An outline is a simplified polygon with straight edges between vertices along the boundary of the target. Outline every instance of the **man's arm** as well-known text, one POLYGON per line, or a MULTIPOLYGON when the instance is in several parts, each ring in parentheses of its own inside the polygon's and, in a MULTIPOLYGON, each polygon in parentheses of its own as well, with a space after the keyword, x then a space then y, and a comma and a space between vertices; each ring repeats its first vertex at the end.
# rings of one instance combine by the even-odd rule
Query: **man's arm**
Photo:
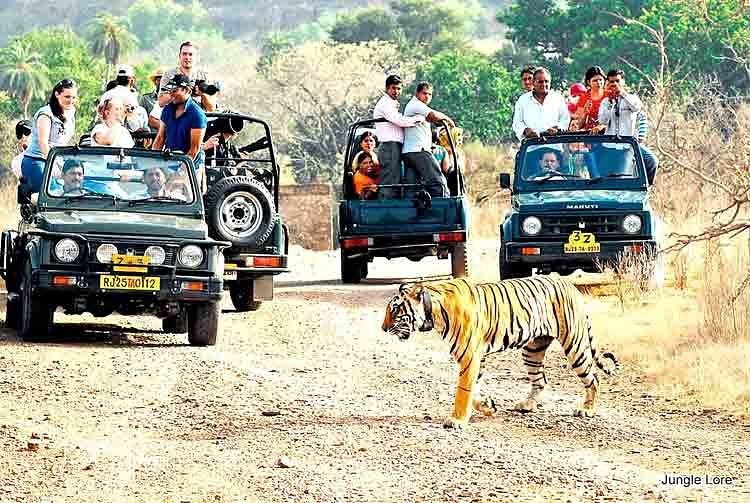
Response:
POLYGON ((519 140, 523 140, 525 136, 527 129, 531 129, 525 124, 523 117, 523 108, 521 104, 522 98, 520 98, 516 101, 512 124, 512 128, 514 132, 519 140))
POLYGON ((625 103, 628 109, 634 112, 640 111, 642 107, 642 103, 640 99, 637 95, 633 94, 622 94, 620 97, 625 103))
POLYGON ((405 128, 412 127, 423 122, 425 120, 423 116, 419 115, 408 117, 405 116, 396 110, 388 107, 385 107, 380 110, 386 120, 395 125, 405 128))
POLYGON ((455 123, 450 117, 443 113, 435 110, 431 110, 427 115, 426 118, 429 122, 438 122, 443 121, 447 123, 450 127, 455 127, 455 123))
POLYGON ((197 156, 202 143, 202 139, 205 133, 205 128, 201 129, 194 128, 190 130, 190 148, 187 154, 191 159, 195 160, 197 156))
POLYGON ((613 102, 605 98, 600 105, 598 116, 598 123, 606 126, 609 125, 610 119, 611 119, 612 107, 613 102))
POLYGON ((152 150, 162 150, 164 145, 166 133, 165 128, 165 124, 160 121, 159 124, 159 129, 157 135, 154 140, 152 144, 152 150))
POLYGON ((200 102, 203 109, 207 112, 213 112, 215 109, 215 103, 216 99, 215 95, 213 96, 203 93, 198 90, 195 96, 196 98, 200 98, 200 102))

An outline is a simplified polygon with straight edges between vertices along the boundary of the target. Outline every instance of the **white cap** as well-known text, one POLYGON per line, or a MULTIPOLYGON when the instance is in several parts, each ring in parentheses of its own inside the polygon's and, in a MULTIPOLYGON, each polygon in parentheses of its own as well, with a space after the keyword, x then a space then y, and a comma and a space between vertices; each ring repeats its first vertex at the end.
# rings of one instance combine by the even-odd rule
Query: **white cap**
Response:
POLYGON ((125 64, 120 64, 119 66, 118 64, 116 75, 119 76, 133 77, 134 75, 134 70, 132 66, 125 64))

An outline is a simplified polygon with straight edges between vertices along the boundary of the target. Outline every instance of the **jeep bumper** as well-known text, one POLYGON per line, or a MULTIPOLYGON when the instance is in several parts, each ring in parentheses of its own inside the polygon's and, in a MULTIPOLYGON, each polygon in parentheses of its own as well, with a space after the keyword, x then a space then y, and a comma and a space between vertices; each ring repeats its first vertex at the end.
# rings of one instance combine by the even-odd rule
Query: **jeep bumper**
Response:
POLYGON ((600 272, 599 264, 616 263, 624 253, 646 254, 653 256, 658 248, 655 240, 620 240, 616 241, 599 241, 600 248, 598 252, 570 253, 565 253, 565 246, 563 242, 534 241, 526 242, 512 242, 502 243, 500 249, 500 260, 512 264, 523 264, 545 273, 553 271, 560 272, 569 272, 579 269, 589 272, 600 272))

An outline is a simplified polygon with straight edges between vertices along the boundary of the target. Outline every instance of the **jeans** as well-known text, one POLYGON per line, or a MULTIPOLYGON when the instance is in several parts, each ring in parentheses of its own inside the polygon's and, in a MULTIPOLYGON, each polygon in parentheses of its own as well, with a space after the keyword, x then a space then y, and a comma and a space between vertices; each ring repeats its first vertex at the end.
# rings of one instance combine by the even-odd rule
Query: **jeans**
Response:
POLYGON ((652 152, 646 147, 640 144, 639 145, 640 152, 643 159, 646 171, 648 181, 649 185, 653 185, 653 182, 655 178, 658 165, 658 160, 652 152))
POLYGON ((449 193, 445 176, 443 174, 437 161, 430 151, 422 151, 418 152, 411 152, 402 154, 405 162, 407 178, 411 184, 420 179, 422 183, 431 196, 440 198, 449 197, 449 193))
POLYGON ((21 170, 22 174, 30 188, 32 193, 36 193, 40 192, 46 160, 24 156, 22 161, 21 170))

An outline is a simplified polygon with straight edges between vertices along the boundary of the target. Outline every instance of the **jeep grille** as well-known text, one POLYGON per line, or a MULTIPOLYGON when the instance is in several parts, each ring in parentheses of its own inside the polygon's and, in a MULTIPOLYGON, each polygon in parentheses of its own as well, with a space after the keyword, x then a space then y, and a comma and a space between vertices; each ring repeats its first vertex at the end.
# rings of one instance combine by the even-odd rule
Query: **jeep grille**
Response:
MULTIPOLYGON (((129 243, 106 241, 90 241, 89 260, 91 262, 98 262, 96 255, 96 251, 99 246, 105 242, 114 244, 117 248, 120 254, 127 254, 130 249, 133 255, 143 255, 147 247, 153 243, 129 243)), ((163 265, 174 265, 176 250, 174 246, 160 245, 165 251, 165 260, 163 265)))
POLYGON ((595 216, 591 215, 567 215, 563 216, 544 216, 540 217, 542 222, 542 230, 540 235, 547 236, 566 236, 576 230, 593 233, 597 235, 606 234, 623 234, 622 225, 622 217, 618 215, 595 216))

